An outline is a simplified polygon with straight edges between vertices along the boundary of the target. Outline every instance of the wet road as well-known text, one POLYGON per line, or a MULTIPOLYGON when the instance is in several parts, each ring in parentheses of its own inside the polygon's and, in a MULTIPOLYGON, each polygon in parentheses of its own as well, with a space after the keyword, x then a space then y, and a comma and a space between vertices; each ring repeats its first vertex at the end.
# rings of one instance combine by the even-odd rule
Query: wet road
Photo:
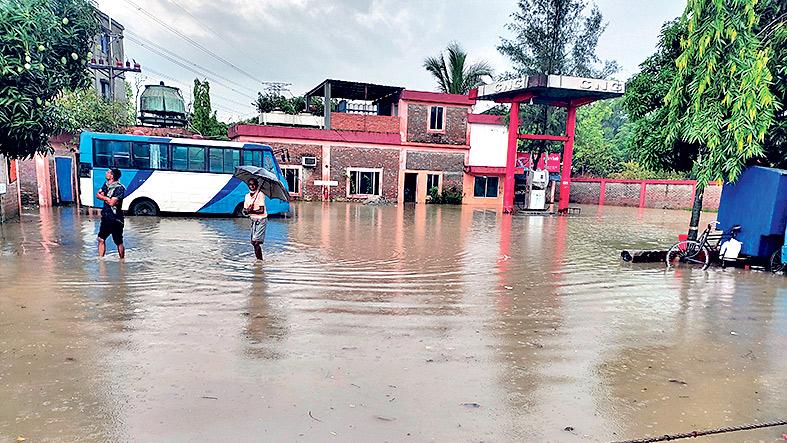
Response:
MULTIPOLYGON (((96 219, 65 209, 25 215, 21 223, 0 225, 0 441, 74 441, 606 441, 787 418, 787 278, 739 270, 665 272, 662 266, 621 264, 620 248, 669 245, 687 223, 689 212, 585 207, 581 216, 568 218, 504 217, 494 211, 454 207, 373 207, 336 203, 299 205, 292 218, 269 222, 265 264, 255 265, 245 219, 127 218, 127 259, 120 263, 112 245, 105 260, 95 258, 96 219)), ((778 441, 786 428, 775 428, 711 438, 704 441, 778 441)))

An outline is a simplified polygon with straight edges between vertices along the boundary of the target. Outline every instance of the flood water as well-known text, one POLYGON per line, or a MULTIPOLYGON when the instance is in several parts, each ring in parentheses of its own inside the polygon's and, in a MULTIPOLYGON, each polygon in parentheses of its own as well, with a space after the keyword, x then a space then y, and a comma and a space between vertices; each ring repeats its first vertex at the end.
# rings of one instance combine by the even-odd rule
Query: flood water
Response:
MULTIPOLYGON (((255 264, 245 219, 126 218, 127 259, 121 263, 110 241, 106 259, 96 258, 97 218, 66 209, 28 213, 19 222, 0 225, 0 441, 131 441, 610 441, 787 418, 787 277, 743 270, 665 271, 661 264, 633 265, 620 262, 620 249, 669 246, 686 226, 689 212, 585 207, 579 217, 502 216, 498 211, 457 207, 375 207, 339 203, 295 205, 293 217, 269 221, 264 264, 255 264)), ((778 441, 787 429, 782 427, 712 437, 701 441, 778 441)))

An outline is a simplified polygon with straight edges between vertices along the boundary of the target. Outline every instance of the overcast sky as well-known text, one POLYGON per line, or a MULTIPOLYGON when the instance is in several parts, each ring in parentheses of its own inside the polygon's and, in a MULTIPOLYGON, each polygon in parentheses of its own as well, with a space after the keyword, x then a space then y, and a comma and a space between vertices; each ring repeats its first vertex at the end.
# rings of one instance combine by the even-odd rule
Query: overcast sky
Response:
MULTIPOLYGON (((192 64, 211 71, 199 76, 210 80, 212 102, 222 119, 246 118, 256 114, 251 104, 264 81, 289 83, 292 94, 301 95, 327 78, 383 84, 430 91, 435 89, 435 83, 422 67, 423 58, 437 54, 452 39, 465 46, 472 60, 487 59, 499 73, 510 70, 510 63, 495 50, 502 36, 510 37, 505 27, 517 5, 514 0, 143 0, 98 0, 99 7, 126 27, 125 49, 127 57, 141 63, 145 83, 164 82, 180 87, 189 102, 195 73, 155 53, 144 38, 188 60, 180 63, 199 71, 192 64), (192 44, 189 39, 225 60, 220 60, 192 44)), ((598 53, 601 59, 615 59, 624 69, 615 77, 624 81, 638 71, 638 64, 653 52, 662 23, 682 13, 686 0, 595 0, 609 25, 599 42, 598 53)))

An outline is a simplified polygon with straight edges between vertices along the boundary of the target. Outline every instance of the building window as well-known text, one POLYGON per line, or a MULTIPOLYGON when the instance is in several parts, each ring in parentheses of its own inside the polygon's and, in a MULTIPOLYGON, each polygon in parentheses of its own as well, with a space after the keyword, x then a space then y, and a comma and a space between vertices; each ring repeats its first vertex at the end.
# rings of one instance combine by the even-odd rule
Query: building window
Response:
POLYGON ((378 169, 348 169, 349 183, 349 195, 374 195, 378 196, 381 195, 381 188, 380 184, 381 180, 381 174, 382 170, 378 169))
POLYGON ((430 131, 444 131, 445 115, 445 108, 441 106, 434 106, 430 107, 429 128, 430 131))
POLYGON ((474 197, 489 198, 496 198, 498 195, 499 177, 492 177, 476 176, 474 186, 474 197))
POLYGON ((427 174, 427 185, 426 187, 427 193, 431 191, 432 188, 438 188, 439 190, 440 184, 440 175, 438 174, 427 174))
POLYGON ((300 194, 301 192, 302 168, 299 166, 290 166, 282 165, 281 168, 287 183, 289 192, 292 194, 300 194))
POLYGON ((109 48, 109 36, 106 34, 102 34, 100 37, 100 45, 101 53, 104 54, 108 54, 109 48))
POLYGON ((101 91, 101 95, 103 98, 108 100, 111 99, 111 94, 109 81, 105 80, 106 79, 101 79, 100 82, 101 91))
POLYGON ((8 168, 9 184, 16 182, 17 178, 17 161, 15 160, 8 159, 8 168))

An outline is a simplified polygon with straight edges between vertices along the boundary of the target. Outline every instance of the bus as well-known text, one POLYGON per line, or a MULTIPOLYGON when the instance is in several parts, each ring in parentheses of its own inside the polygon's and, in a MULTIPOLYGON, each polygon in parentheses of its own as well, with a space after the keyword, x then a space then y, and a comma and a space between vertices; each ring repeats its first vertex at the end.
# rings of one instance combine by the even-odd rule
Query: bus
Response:
MULTIPOLYGON (((150 216, 162 213, 189 213, 240 216, 247 188, 243 182, 232 175, 237 165, 251 165, 265 168, 276 175, 287 189, 287 183, 270 146, 260 144, 166 137, 84 132, 80 135, 79 152, 79 171, 80 199, 84 206, 99 207, 103 204, 94 197, 105 182, 105 174, 110 167, 117 167, 121 172, 120 182, 127 188, 122 209, 131 215, 150 216)), ((266 196, 265 202, 269 215, 289 213, 289 202, 278 199, 272 199, 266 196)))

